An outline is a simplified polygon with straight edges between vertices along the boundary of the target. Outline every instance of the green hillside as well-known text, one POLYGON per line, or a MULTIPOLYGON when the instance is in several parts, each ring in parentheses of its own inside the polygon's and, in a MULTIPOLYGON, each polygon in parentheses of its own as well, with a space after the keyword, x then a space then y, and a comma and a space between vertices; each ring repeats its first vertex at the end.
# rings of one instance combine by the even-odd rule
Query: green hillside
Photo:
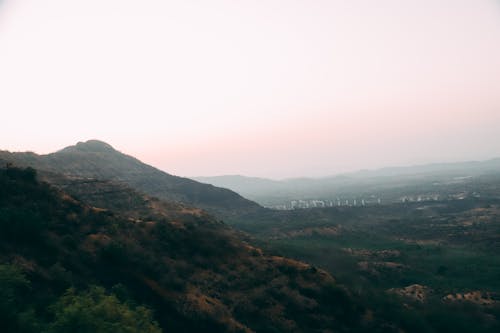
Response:
POLYGON ((328 273, 298 261, 269 255, 243 241, 237 233, 200 210, 181 205, 155 203, 146 216, 139 212, 134 218, 79 202, 65 193, 37 181, 34 169, 0 168, 0 281, 0 307, 9 310, 2 314, 4 332, 157 332, 161 329, 165 332, 306 332, 353 331, 381 326, 376 319, 363 317, 367 310, 355 303, 352 298, 328 273))

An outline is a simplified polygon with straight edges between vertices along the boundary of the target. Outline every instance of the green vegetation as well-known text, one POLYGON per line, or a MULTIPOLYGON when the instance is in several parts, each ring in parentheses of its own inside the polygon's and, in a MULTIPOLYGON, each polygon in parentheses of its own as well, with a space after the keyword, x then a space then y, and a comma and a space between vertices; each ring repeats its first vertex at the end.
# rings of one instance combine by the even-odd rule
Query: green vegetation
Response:
POLYGON ((369 281, 369 284, 382 288, 403 287, 410 284, 417 283, 423 284, 446 293, 482 289, 497 293, 500 292, 500 257, 465 247, 409 244, 402 242, 389 241, 376 243, 345 235, 337 238, 317 236, 275 240, 267 244, 282 255, 286 255, 306 261, 335 272, 338 280, 351 283, 355 281, 369 281), (376 262, 383 261, 400 264, 401 268, 396 269, 390 268, 381 273, 382 267, 371 272, 360 270, 358 263, 366 260, 376 262), (384 257, 356 255, 348 252, 345 248, 351 248, 355 250, 383 251, 396 251, 401 254, 396 257, 384 257))
POLYGON ((178 179, 154 169, 99 142, 87 142, 47 156, 1 153, 0 158, 42 167, 44 178, 56 187, 38 181, 35 169, 0 168, 0 319, 6 332, 130 332, 330 332, 500 332, 500 179, 496 173, 436 185, 432 179, 422 183, 412 178, 409 187, 400 186, 396 180, 381 198, 396 198, 405 194, 433 193, 438 187, 450 199, 392 204, 279 211, 261 208, 227 191, 178 179), (151 194, 170 200, 179 200, 221 213, 227 223, 245 232, 238 232, 200 209, 176 202, 153 198, 151 194), (457 200, 456 193, 472 194, 457 200))
POLYGON ((131 333, 137 332, 156 333, 162 332, 157 323, 153 321, 151 311, 142 306, 132 307, 126 303, 122 303, 115 295, 106 293, 103 287, 93 287, 86 291, 77 293, 75 289, 71 288, 52 304, 42 310, 36 299, 31 299, 30 294, 33 290, 31 283, 18 267, 11 265, 0 265, 0 321, 2 325, 2 332, 26 332, 63 333, 67 332, 90 333, 110 333, 114 332, 131 333))
POLYGON ((102 287, 93 287, 86 291, 78 294, 74 289, 70 289, 51 307, 55 317, 53 322, 49 324, 46 333, 63 333, 68 332, 91 333, 159 333, 161 330, 156 322, 153 321, 151 311, 142 306, 134 307, 134 308, 127 304, 121 303, 115 295, 108 295, 102 287))
POLYGON ((373 309, 373 316, 395 325, 409 332, 494 332, 500 329, 500 256, 497 250, 500 244, 500 202, 478 200, 472 201, 400 204, 372 207, 351 207, 288 211, 269 211, 265 214, 244 217, 238 225, 255 235, 260 245, 269 251, 308 262, 325 269, 334 274, 338 282, 352 292, 355 299, 366 308, 373 309), (422 286, 425 294, 423 301, 413 298, 413 294, 399 295, 388 290, 400 290, 413 285, 422 286), (444 299, 449 295, 474 295, 483 295, 466 301, 444 299), (256 223, 249 223, 252 218, 256 223))
POLYGON ((0 320, 4 332, 30 332, 32 327, 34 326, 32 319, 32 309, 25 306, 28 294, 30 290, 30 283, 17 267, 9 265, 0 265, 0 320))
MULTIPOLYGON (((143 201, 134 201, 138 209, 133 217, 127 216, 127 210, 118 214, 102 208, 98 209, 81 203, 48 185, 37 181, 30 171, 11 168, 0 169, 0 280, 0 294, 5 326, 5 332, 160 332, 242 332, 321 332, 331 330, 339 332, 355 332, 383 326, 385 321, 364 316, 370 310, 353 300, 351 293, 337 284, 328 273, 298 261, 264 254, 243 240, 240 234, 200 210, 171 203, 167 204, 145 197, 143 201)), ((105 197, 101 207, 109 203, 105 197)))

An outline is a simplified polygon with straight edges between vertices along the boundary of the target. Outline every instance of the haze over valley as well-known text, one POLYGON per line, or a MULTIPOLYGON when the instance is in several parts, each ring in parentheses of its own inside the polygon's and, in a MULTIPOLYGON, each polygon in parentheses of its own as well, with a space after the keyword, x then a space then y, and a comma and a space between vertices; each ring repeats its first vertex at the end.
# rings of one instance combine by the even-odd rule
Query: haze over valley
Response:
POLYGON ((360 206, 401 202, 420 202, 446 200, 463 199, 473 196, 478 197, 496 197, 497 193, 490 188, 490 180, 496 178, 500 169, 500 158, 483 161, 424 165, 409 167, 397 167, 374 170, 367 170, 321 178, 295 178, 278 181, 269 179, 240 176, 194 177, 195 180, 232 190, 267 207, 278 209, 285 209, 350 206, 360 206))

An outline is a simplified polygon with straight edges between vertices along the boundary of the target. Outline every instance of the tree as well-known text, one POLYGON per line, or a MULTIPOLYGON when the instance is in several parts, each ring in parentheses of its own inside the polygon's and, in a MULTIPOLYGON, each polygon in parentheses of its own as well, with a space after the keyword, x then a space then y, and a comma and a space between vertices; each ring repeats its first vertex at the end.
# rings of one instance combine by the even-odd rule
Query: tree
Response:
POLYGON ((65 332, 80 333, 161 333, 161 330, 156 322, 152 319, 152 314, 150 310, 142 306, 133 307, 128 304, 120 302, 118 298, 114 295, 107 294, 103 288, 99 287, 91 287, 88 291, 84 292, 78 293, 72 288, 67 291, 52 308, 55 314, 55 318, 54 322, 50 324, 46 333, 61 333, 65 332))
POLYGON ((30 289, 30 283, 26 278, 20 269, 12 265, 0 265, 0 320, 2 332, 27 332, 32 331, 36 324, 33 314, 26 303, 27 296, 30 289))

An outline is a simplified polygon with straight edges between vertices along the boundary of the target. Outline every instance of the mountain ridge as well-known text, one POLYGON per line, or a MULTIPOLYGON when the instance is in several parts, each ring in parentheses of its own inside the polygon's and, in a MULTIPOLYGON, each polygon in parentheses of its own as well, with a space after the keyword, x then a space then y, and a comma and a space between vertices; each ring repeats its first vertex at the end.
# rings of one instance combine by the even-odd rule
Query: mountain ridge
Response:
POLYGON ((224 179, 229 179, 252 180, 263 181, 271 183, 284 183, 292 181, 315 180, 321 180, 337 178, 343 178, 358 175, 365 175, 389 172, 397 172, 394 174, 399 175, 398 171, 411 171, 416 170, 422 173, 422 169, 427 172, 430 169, 453 169, 459 169, 463 167, 478 166, 489 164, 497 166, 500 166, 500 157, 481 160, 470 160, 458 162, 444 162, 421 164, 402 166, 392 166, 370 169, 361 169, 354 171, 316 177, 306 176, 293 177, 278 179, 264 177, 250 176, 239 174, 226 174, 211 176, 194 176, 189 178, 197 180, 224 179))
POLYGON ((64 148, 56 152, 44 155, 40 155, 30 152, 16 152, 0 151, 0 161, 24 167, 30 166, 43 172, 59 173, 71 177, 85 177, 103 180, 109 180, 124 183, 147 194, 161 199, 180 202, 202 208, 214 213, 224 215, 231 215, 236 211, 260 209, 259 205, 230 190, 221 188, 211 185, 203 184, 191 179, 175 176, 144 163, 136 158, 117 151, 110 145, 100 140, 90 140, 85 142, 80 142, 75 145, 64 148))

